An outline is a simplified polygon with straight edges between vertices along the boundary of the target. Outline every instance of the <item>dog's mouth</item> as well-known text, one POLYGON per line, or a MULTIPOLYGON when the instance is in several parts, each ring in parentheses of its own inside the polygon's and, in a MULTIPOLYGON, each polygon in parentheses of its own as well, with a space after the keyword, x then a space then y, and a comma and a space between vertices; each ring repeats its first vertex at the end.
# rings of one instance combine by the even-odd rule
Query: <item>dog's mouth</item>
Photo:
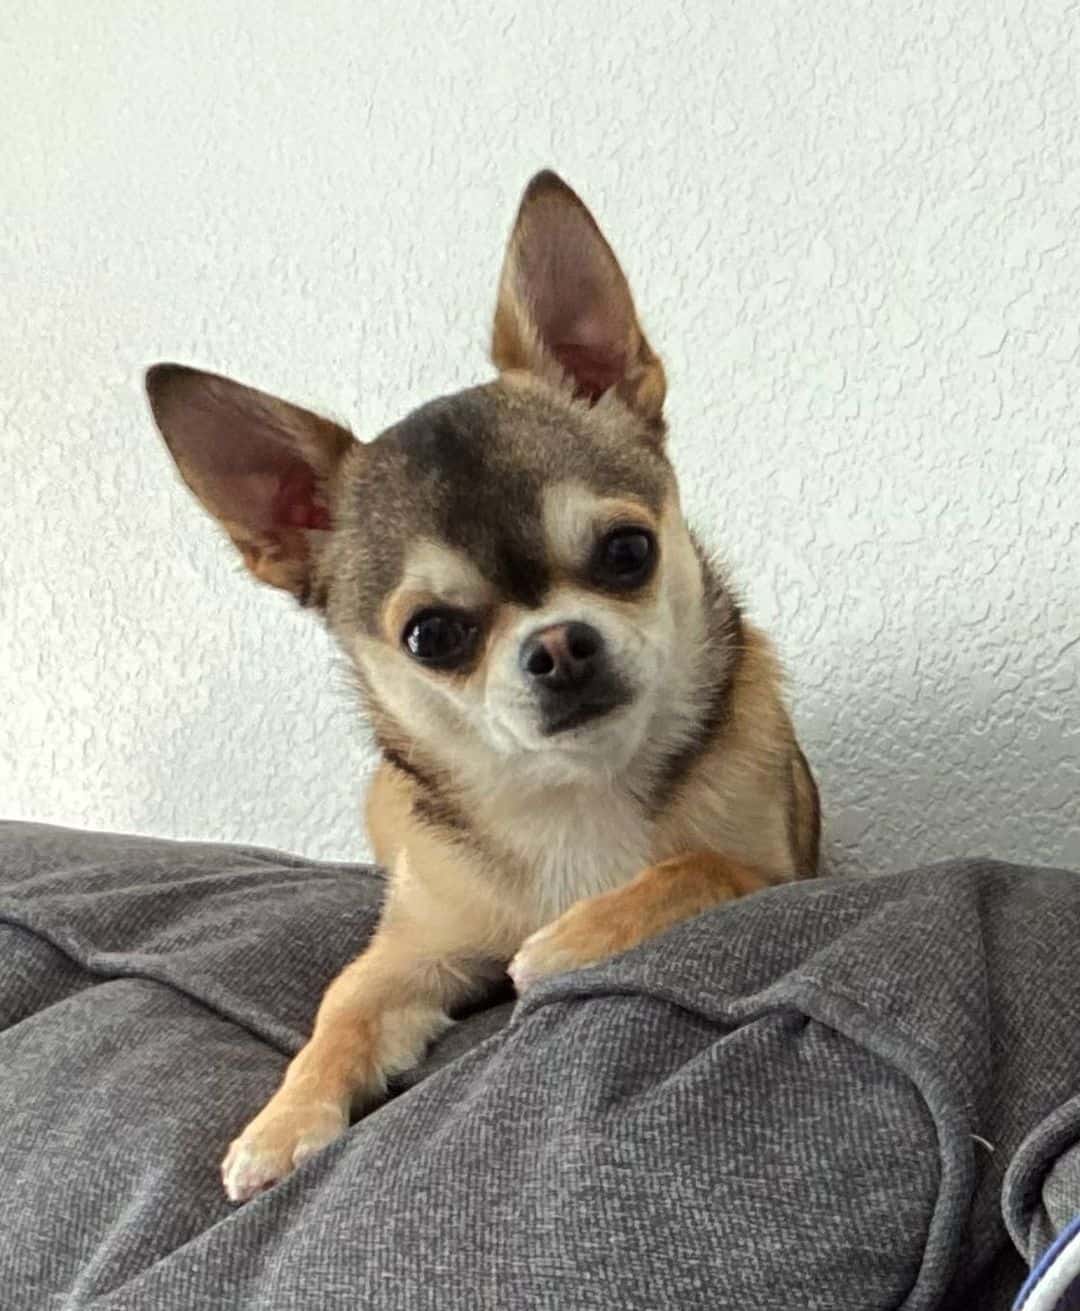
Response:
POLYGON ((631 698, 628 691, 620 685, 611 687, 601 695, 585 696, 569 705, 551 704, 545 708, 541 725, 541 732, 546 738, 570 732, 608 715, 627 704, 631 698))

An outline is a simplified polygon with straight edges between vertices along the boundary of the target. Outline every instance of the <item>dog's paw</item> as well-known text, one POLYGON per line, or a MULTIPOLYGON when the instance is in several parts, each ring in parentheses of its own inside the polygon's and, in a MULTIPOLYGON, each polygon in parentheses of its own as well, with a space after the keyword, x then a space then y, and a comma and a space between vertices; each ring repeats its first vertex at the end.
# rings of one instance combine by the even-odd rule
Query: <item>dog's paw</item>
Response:
POLYGON ((348 1116, 335 1104, 275 1097, 231 1144, 221 1168, 225 1192, 232 1202, 245 1201, 286 1176, 293 1168, 338 1137, 347 1128, 348 1116))
POLYGON ((543 978, 589 966, 609 957, 624 949, 618 922, 609 916, 607 900, 610 894, 603 894, 578 903, 553 922, 534 933, 523 943, 507 969, 517 992, 520 996, 543 978))

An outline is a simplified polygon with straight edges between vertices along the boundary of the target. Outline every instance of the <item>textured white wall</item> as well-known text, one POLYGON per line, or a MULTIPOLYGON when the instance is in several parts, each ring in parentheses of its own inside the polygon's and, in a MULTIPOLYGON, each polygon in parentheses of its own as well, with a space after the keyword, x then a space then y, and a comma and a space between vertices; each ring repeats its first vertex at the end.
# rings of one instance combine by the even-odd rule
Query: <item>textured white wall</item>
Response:
POLYGON ((650 334, 669 366, 673 447, 694 521, 726 555, 755 615, 775 634, 791 672, 799 726, 823 785, 831 845, 843 868, 878 870, 971 851, 1080 865, 1080 471, 1075 442, 1080 321, 1080 56, 1075 9, 1063 3, 662 2, 550 4, 321 0, 263 6, 216 0, 159 5, 49 2, 9 7, 0 19, 0 428, 2 451, 0 562, 0 813, 83 825, 255 841, 327 856, 362 852, 357 799, 369 757, 340 670, 316 625, 281 598, 248 583, 173 475, 140 399, 140 370, 161 356, 203 364, 335 413, 369 435, 421 400, 486 377, 485 341, 502 246, 522 183, 540 165, 556 166, 594 207, 628 269, 650 334))

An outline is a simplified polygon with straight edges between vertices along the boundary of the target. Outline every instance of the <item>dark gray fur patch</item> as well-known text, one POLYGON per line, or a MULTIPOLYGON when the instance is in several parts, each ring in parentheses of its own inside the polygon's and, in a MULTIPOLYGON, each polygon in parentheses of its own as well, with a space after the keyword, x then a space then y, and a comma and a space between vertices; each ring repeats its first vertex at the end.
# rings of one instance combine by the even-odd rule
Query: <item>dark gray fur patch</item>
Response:
POLYGON ((379 607, 399 582, 408 548, 420 538, 435 539, 461 551, 495 587, 502 598, 531 608, 540 606, 551 583, 541 518, 543 488, 555 480, 577 479, 600 496, 634 495, 658 513, 672 476, 668 462, 649 436, 638 432, 631 418, 620 433, 592 418, 588 410, 495 383, 461 392, 424 405, 370 443, 350 474, 338 513, 338 538, 329 563, 330 623, 377 633, 379 607))

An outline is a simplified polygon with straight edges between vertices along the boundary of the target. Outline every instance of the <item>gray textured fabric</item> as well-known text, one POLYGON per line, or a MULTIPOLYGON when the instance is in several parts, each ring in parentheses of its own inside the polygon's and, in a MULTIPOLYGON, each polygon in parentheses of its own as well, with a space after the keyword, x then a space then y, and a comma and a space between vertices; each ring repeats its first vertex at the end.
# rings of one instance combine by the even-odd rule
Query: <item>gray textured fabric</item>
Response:
MULTIPOLYGON (((1056 1108, 1027 1136, 1010 1162, 1005 1184, 1005 1218, 1016 1246, 1033 1265, 1058 1234, 1080 1211, 1080 1098, 1079 1094, 1056 1108)), ((1073 1040, 1080 1045, 1080 1031, 1073 1040)))
POLYGON ((9 823, 0 838, 0 1306, 145 1311, 222 1307, 291 1309, 668 1308, 951 1308, 1005 1306, 1023 1271, 1002 1219, 1002 1201, 1017 1248, 1030 1256, 1053 1221, 1048 1180, 1080 1135, 1069 1101, 1080 1089, 1080 878, 973 861, 864 882, 825 881, 778 889, 701 917, 609 964, 544 984, 511 1014, 507 1005, 470 1016, 432 1052, 421 1079, 272 1191, 235 1210, 221 1198, 216 1168, 225 1143, 267 1096, 306 1030, 322 987, 371 931, 381 887, 377 874, 250 849, 160 842, 9 823))

